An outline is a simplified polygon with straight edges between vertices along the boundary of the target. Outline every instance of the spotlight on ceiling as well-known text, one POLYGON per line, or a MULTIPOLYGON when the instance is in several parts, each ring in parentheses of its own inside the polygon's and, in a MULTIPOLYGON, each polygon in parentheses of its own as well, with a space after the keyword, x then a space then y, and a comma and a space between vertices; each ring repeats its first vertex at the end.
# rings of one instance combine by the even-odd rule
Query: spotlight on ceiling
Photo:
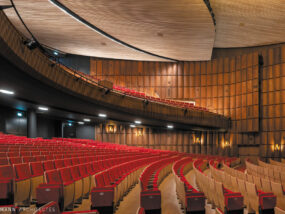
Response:
POLYGON ((38 110, 44 111, 48 111, 50 109, 48 107, 40 106, 39 105, 38 110))
POLYGON ((107 116, 107 115, 103 113, 99 113, 98 116, 104 118, 108 117, 107 116))
POLYGON ((38 47, 40 45, 33 39, 28 39, 24 41, 23 40, 23 44, 27 46, 30 50, 32 50, 38 47))
POLYGON ((84 122, 80 121, 77 123, 80 125, 84 125, 84 122))
POLYGON ((135 128, 137 126, 133 124, 130 125, 131 128, 135 128))
POLYGON ((133 121, 137 124, 141 124, 141 121, 137 120, 133 121))
POLYGON ((58 56, 60 54, 56 51, 55 51, 52 53, 56 56, 58 56))
POLYGON ((174 127, 175 126, 168 124, 170 125, 167 125, 168 130, 169 129, 173 129, 174 127))
POLYGON ((14 95, 14 92, 9 90, 1 89, 0 88, 0 93, 6 94, 9 95, 14 95))
POLYGON ((73 124, 69 122, 68 125, 69 126, 71 127, 72 125, 73 124))
POLYGON ((86 122, 90 122, 92 120, 88 118, 84 118, 83 121, 86 122))
POLYGON ((17 112, 17 116, 19 117, 23 117, 23 113, 21 112, 17 112))

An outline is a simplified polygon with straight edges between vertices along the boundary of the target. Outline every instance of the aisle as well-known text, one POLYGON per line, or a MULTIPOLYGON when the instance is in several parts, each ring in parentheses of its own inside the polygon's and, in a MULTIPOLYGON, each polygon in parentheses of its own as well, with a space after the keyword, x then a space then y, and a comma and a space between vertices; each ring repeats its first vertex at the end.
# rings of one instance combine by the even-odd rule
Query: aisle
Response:
POLYGON ((180 205, 177 198, 176 191, 176 187, 174 175, 172 173, 168 176, 167 176, 161 184, 159 188, 161 192, 162 198, 162 214, 183 214, 182 209, 181 211, 180 205))
POLYGON ((118 214, 135 214, 137 211, 140 205, 140 184, 136 184, 136 186, 125 196, 118 209, 115 213, 118 214))

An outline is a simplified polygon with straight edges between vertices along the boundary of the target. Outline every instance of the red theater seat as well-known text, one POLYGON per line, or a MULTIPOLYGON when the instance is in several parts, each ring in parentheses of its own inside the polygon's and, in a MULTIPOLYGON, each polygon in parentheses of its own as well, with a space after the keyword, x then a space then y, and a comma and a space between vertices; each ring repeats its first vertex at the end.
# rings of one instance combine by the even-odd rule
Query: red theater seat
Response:
POLYGON ((9 157, 9 160, 10 164, 18 164, 22 163, 22 158, 18 156, 19 157, 9 157))
POLYGON ((40 162, 30 162, 30 167, 32 176, 31 181, 31 198, 32 200, 36 200, 36 190, 39 186, 40 184, 44 183, 44 170, 42 162, 38 161, 40 162))
POLYGON ((61 168, 65 167, 64 159, 59 159, 54 161, 55 165, 56 168, 59 169, 57 168, 61 168))
POLYGON ((9 161, 7 157, 1 157, 0 160, 0 165, 8 165, 9 163, 9 161))
POLYGON ((12 204, 14 200, 13 185, 14 174, 13 171, 13 167, 9 165, 2 165, 4 166, 0 166, 0 200, 1 204, 12 204))
POLYGON ((45 171, 56 169, 55 168, 54 160, 46 160, 48 161, 43 161, 43 166, 45 171))
POLYGON ((14 198, 14 202, 20 205, 28 206, 30 205, 31 187, 31 176, 32 178, 31 171, 29 165, 30 164, 24 163, 22 164, 15 164, 13 165, 15 176, 15 181, 14 198))
POLYGON ((79 166, 78 165, 70 167, 70 169, 73 181, 74 181, 75 189, 75 196, 74 194, 75 201, 73 202, 77 203, 81 203, 82 202, 84 185, 83 182, 83 178, 80 174, 79 166))

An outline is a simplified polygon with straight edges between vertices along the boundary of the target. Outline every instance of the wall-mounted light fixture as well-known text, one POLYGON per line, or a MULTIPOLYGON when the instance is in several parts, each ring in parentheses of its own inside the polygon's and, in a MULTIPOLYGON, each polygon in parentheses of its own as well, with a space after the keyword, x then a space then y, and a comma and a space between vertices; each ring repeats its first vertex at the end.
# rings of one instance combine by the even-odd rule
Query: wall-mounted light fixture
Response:
POLYGON ((137 128, 136 136, 143 136, 143 128, 137 128))
POLYGON ((108 133, 114 133, 115 131, 115 126, 113 124, 109 124, 107 127, 108 133))
POLYGON ((196 137, 194 141, 194 144, 198 144, 197 145, 201 144, 201 140, 200 137, 196 137))
POLYGON ((278 151, 282 151, 283 150, 283 146, 279 144, 273 144, 272 147, 272 151, 275 151, 273 152, 278 151))
POLYGON ((223 142, 222 143, 222 148, 224 149, 225 148, 229 148, 231 145, 229 141, 227 140, 223 142))

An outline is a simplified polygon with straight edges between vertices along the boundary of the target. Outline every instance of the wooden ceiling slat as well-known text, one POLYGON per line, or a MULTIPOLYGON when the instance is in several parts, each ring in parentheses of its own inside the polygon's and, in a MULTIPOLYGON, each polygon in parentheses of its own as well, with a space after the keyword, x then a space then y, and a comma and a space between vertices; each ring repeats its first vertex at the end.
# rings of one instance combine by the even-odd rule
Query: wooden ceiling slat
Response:
MULTIPOLYGON (((139 52, 121 45, 99 34, 77 21, 54 5, 47 0, 14 0, 14 3, 23 20, 34 35, 39 41, 41 43, 67 53, 99 57, 139 60, 154 61, 165 61, 163 59, 139 52)), ((29 37, 31 37, 27 33, 15 12, 13 8, 4 10, 4 11, 13 24, 24 34, 29 37)))
POLYGON ((211 0, 211 5, 217 22, 216 29, 216 35, 214 47, 222 48, 239 47, 259 46, 263 45, 274 44, 285 42, 285 14, 284 16, 285 7, 284 0, 215 0, 211 0))
POLYGON ((215 33, 213 21, 208 9, 203 0, 148 0, 139 1, 129 0, 112 1, 100 0, 86 0, 82 1, 74 0, 57 0, 61 3, 74 12, 100 29, 117 38, 143 50, 170 58, 181 60, 209 60, 211 57, 215 33))

